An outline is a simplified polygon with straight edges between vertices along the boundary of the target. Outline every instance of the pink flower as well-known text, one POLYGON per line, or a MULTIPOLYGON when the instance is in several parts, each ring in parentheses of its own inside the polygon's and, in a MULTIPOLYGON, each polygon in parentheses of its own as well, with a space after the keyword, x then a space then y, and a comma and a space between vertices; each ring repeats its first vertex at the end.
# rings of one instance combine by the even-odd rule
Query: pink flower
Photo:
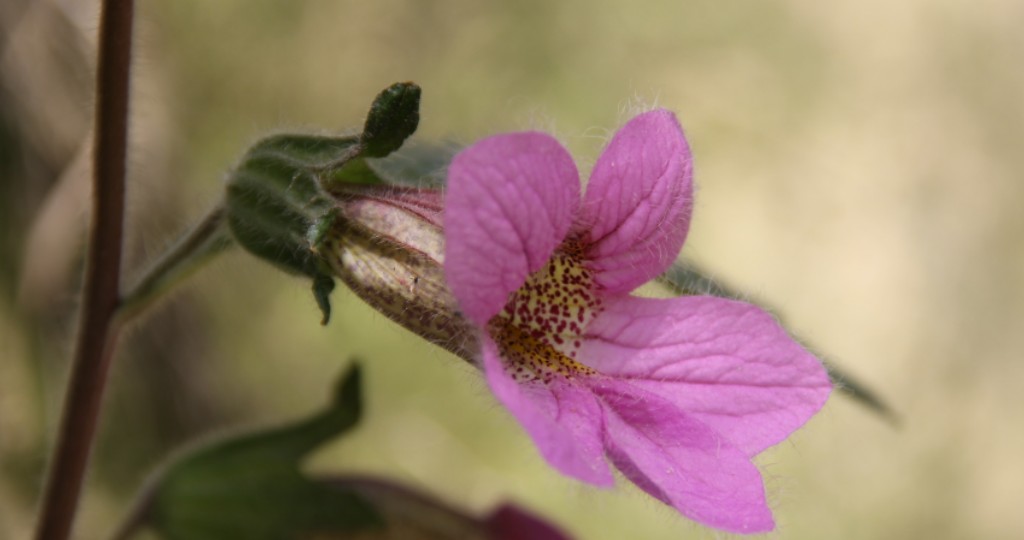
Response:
POLYGON ((790 337, 766 311, 747 303, 707 296, 655 299, 630 296, 629 292, 662 273, 673 262, 687 235, 692 205, 692 168, 689 147, 672 112, 657 110, 637 116, 618 131, 595 166, 582 199, 578 173, 569 153, 550 135, 531 132, 491 136, 460 152, 451 163, 443 222, 446 233, 444 274, 464 316, 479 330, 479 359, 491 389, 530 434, 545 459, 562 473, 601 487, 614 483, 608 461, 643 490, 698 522, 732 532, 755 533, 775 528, 760 474, 750 458, 787 437, 822 407, 832 389, 823 365, 790 337))

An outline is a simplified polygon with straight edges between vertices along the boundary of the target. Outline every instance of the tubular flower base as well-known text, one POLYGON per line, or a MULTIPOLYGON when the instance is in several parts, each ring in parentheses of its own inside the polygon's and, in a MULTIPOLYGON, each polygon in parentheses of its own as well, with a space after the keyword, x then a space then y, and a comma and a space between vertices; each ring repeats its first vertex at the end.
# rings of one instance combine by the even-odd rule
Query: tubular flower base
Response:
POLYGON ((440 190, 376 186, 348 186, 330 194, 334 197, 335 213, 320 250, 335 276, 340 278, 350 289, 371 306, 411 331, 471 362, 478 349, 473 328, 457 310, 457 303, 446 285, 442 266, 444 239, 441 228, 443 195, 440 190))
POLYGON ((687 234, 692 206, 691 151, 672 112, 656 110, 635 117, 616 134, 594 167, 586 192, 582 197, 577 169, 567 151, 549 135, 533 132, 500 135, 484 139, 457 155, 451 164, 443 216, 445 277, 462 314, 476 330, 477 358, 494 393, 527 430, 548 462, 565 474, 601 487, 614 483, 609 462, 642 489, 695 521, 732 532, 753 533, 774 529, 760 473, 750 459, 795 431, 822 407, 832 389, 823 364, 793 340, 767 312, 747 303, 707 296, 654 299, 629 296, 629 292, 664 272, 679 252, 687 234))

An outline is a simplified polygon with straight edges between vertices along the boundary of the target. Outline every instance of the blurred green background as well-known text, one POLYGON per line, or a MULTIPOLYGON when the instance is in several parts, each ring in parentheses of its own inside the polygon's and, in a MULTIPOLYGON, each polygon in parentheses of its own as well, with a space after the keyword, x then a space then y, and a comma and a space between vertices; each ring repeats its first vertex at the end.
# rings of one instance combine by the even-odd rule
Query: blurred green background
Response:
MULTIPOLYGON (((585 175, 612 131, 639 107, 655 104, 677 111, 694 149, 699 190, 687 253, 722 279, 777 307, 791 327, 887 397, 903 418, 897 429, 839 395, 795 437, 758 457, 783 538, 1024 538, 1024 249, 1024 32, 1024 4, 1013 0, 562 1, 482 2, 278 0, 148 1, 138 2, 132 130, 127 280, 220 197, 226 172, 250 143, 271 130, 333 131, 357 128, 374 93, 397 80, 414 80, 424 88, 420 137, 468 143, 486 134, 528 128, 552 130, 574 151, 585 175)), ((115 364, 92 471, 79 517, 80 538, 98 538, 110 532, 148 470, 185 441, 226 428, 272 424, 315 410, 326 400, 331 382, 353 355, 365 361, 369 404, 365 425, 312 459, 311 471, 369 471, 429 490, 476 511, 509 499, 535 509, 585 539, 722 537, 683 519, 625 482, 609 492, 584 486, 552 472, 470 367, 402 330, 340 288, 333 295, 337 316, 323 329, 308 285, 237 251, 212 264, 127 333, 115 364)), ((96 20, 94 2, 0 1, 0 538, 27 538, 65 382, 86 223, 91 92, 96 20)))

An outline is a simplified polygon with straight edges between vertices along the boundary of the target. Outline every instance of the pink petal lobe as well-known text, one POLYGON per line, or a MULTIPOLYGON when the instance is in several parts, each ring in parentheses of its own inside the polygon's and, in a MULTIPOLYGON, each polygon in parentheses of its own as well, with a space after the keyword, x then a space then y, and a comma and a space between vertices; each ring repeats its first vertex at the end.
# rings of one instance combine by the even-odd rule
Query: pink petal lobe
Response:
POLYGON ((447 281, 465 314, 474 322, 482 326, 503 308, 510 294, 522 285, 529 274, 542 268, 569 230, 579 204, 580 192, 578 172, 569 154, 554 138, 540 133, 516 133, 486 138, 459 153, 449 167, 443 226, 446 232, 445 271, 447 281))
POLYGON ((792 339, 768 313, 751 304, 708 296, 691 296, 666 299, 637 298, 624 295, 603 300, 605 309, 590 325, 579 356, 589 367, 664 398, 681 410, 719 433, 748 456, 752 456, 784 439, 803 424, 823 406, 831 390, 831 383, 821 362, 792 339))
POLYGON ((614 464, 639 487, 653 496, 674 507, 685 516, 706 525, 738 533, 753 533, 771 531, 775 524, 766 502, 761 474, 747 456, 704 424, 681 411, 668 401, 618 381, 608 379, 592 385, 605 410, 606 452, 614 464))
POLYGON ((534 441, 543 457, 554 467, 566 475, 597 486, 606 487, 613 485, 613 477, 604 456, 601 439, 602 413, 597 401, 587 388, 566 379, 557 378, 549 383, 516 381, 507 371, 501 360, 496 345, 489 337, 484 337, 482 349, 483 365, 487 380, 493 392, 521 424, 534 441))
POLYGON ((664 271, 678 255, 687 234, 692 207, 692 160, 690 150, 677 119, 670 111, 656 110, 636 116, 618 131, 595 165, 586 192, 582 209, 582 227, 589 230, 591 267, 596 270, 598 284, 611 293, 628 292, 652 279, 664 271))

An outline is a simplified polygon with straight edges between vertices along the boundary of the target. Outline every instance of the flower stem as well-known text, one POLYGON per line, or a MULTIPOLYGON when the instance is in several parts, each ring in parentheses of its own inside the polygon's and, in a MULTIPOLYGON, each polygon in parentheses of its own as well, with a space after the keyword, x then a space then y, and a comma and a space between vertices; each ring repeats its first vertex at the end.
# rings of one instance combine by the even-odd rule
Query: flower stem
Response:
POLYGON ((164 253, 144 274, 142 278, 126 293, 122 296, 116 315, 117 322, 125 322, 133 318, 147 308, 165 292, 195 271, 214 256, 231 246, 233 242, 225 227, 225 209, 223 204, 218 204, 197 224, 164 253))
POLYGON ((119 328, 115 319, 118 307, 124 217, 130 62, 134 0, 102 0, 96 90, 93 208, 83 290, 83 302, 71 371, 56 445, 50 466, 36 533, 38 540, 65 540, 70 534, 97 424, 98 413, 119 328))

